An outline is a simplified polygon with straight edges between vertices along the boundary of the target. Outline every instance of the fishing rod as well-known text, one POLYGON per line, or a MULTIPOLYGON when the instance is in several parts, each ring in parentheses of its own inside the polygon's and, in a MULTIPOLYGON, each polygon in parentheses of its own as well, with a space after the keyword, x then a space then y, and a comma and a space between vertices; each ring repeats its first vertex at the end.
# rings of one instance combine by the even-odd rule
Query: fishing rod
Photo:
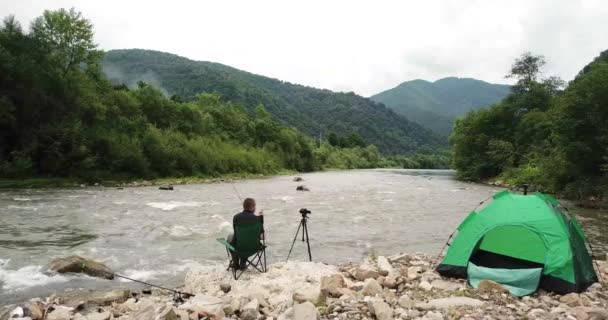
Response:
MULTIPOLYGON (((193 294, 189 293, 153 284, 143 281, 135 279, 118 274, 103 270, 99 270, 104 273, 110 275, 114 277, 122 278, 130 281, 146 285, 152 287, 172 292, 174 295, 174 301, 179 303, 184 302, 184 298, 186 299, 196 296, 193 294)), ((81 266, 82 270, 84 270, 88 267, 83 263, 81 266)))

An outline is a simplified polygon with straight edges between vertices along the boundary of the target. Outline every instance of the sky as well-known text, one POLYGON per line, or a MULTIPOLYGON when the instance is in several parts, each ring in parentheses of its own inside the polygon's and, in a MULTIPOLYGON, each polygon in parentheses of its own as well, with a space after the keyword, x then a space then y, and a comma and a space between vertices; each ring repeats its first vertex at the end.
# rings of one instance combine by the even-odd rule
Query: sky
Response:
POLYGON ((0 0, 0 16, 12 14, 26 26, 46 9, 75 8, 94 23, 95 39, 101 49, 143 48, 174 53, 191 59, 218 62, 251 72, 291 82, 338 91, 351 91, 367 96, 392 88, 402 82, 415 79, 436 80, 447 76, 470 77, 496 83, 509 83, 513 80, 504 78, 515 58, 525 51, 544 55, 547 61, 545 74, 558 76, 567 81, 571 80, 581 68, 608 47, 608 1, 602 0, 430 0, 422 1, 293 0, 193 1, 85 0, 0 0))

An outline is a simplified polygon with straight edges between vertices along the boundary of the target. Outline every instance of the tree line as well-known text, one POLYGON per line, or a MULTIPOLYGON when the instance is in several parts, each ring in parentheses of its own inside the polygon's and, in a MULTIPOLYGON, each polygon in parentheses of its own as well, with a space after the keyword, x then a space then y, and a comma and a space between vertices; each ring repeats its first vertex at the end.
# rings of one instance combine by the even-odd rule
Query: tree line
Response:
POLYGON ((461 178, 470 180, 499 179, 513 185, 528 183, 546 191, 560 194, 575 199, 608 199, 608 51, 604 51, 600 56, 583 68, 567 86, 559 77, 542 77, 542 69, 545 64, 544 57, 527 53, 516 59, 508 76, 517 80, 510 93, 503 101, 487 109, 470 112, 463 118, 456 121, 454 131, 450 139, 453 156, 453 165, 461 178))
POLYGON ((60 9, 46 12, 34 20, 26 32, 13 16, 6 17, 0 27, 0 177, 18 179, 32 177, 76 177, 86 181, 187 176, 214 176, 231 173, 253 173, 268 174, 286 170, 309 171, 327 168, 372 168, 381 165, 401 165, 381 157, 376 146, 366 144, 359 136, 336 137, 335 141, 313 139, 275 120, 263 105, 249 107, 223 100, 221 96, 211 93, 198 93, 194 99, 183 101, 178 97, 168 97, 157 88, 141 81, 131 88, 108 80, 102 70, 103 52, 94 44, 92 23, 75 10, 60 9))

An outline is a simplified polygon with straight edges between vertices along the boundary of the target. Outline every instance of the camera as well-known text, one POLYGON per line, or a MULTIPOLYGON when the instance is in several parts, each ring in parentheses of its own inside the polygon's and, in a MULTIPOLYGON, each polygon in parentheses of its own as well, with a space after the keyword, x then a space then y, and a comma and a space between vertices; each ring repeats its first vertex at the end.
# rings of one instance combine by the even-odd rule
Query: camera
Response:
POLYGON ((305 208, 300 209, 299 213, 303 215, 301 216, 305 216, 311 213, 311 211, 305 208))

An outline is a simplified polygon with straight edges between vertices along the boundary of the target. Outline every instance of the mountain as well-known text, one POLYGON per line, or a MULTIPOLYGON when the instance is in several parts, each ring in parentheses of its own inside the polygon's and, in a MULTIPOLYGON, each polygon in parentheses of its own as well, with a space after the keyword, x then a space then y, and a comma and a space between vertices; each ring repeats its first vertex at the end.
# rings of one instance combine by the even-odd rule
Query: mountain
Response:
POLYGON ((510 85, 493 84, 470 78, 463 78, 449 77, 432 82, 421 80, 413 80, 402 83, 396 87, 374 95, 370 99, 383 104, 408 118, 445 136, 451 132, 453 123, 456 118, 471 110, 489 106, 502 100, 510 91, 510 85))
POLYGON ((262 104, 274 118, 313 137, 327 137, 332 133, 340 137, 360 136, 365 142, 376 145, 383 154, 401 154, 428 153, 446 148, 445 139, 379 103, 352 93, 335 92, 290 83, 242 71, 219 63, 195 61, 169 53, 136 49, 113 50, 106 53, 103 62, 104 71, 111 80, 126 84, 131 87, 136 86, 139 80, 160 88, 167 95, 184 100, 191 100, 201 93, 218 93, 222 99, 243 106, 252 114, 258 105, 262 104))

